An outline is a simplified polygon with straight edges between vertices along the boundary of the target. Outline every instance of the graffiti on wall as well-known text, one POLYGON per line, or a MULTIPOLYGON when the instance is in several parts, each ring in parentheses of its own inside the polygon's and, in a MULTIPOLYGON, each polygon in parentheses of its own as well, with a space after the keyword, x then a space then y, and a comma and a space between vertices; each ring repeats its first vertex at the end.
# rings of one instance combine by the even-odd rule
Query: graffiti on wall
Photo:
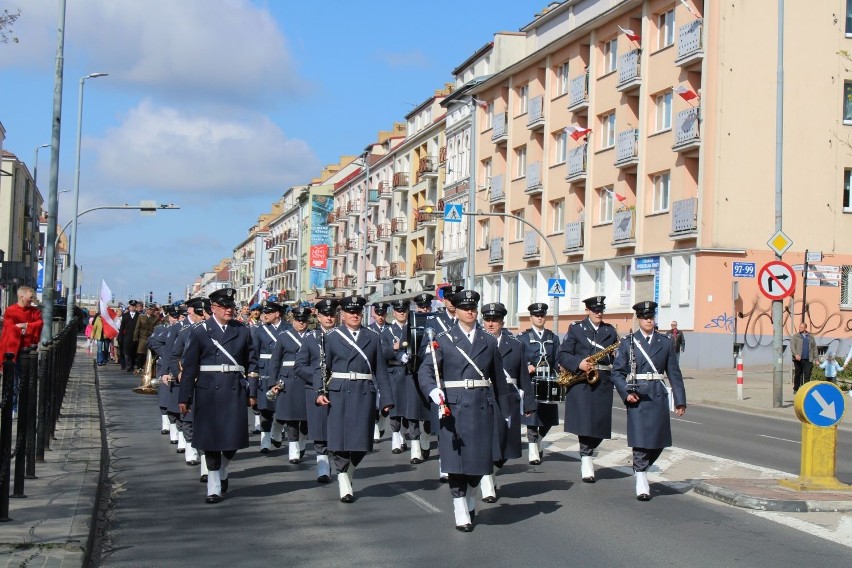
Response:
POLYGON ((723 313, 711 319, 704 327, 706 329, 722 329, 729 332, 733 331, 734 316, 723 312, 723 313))

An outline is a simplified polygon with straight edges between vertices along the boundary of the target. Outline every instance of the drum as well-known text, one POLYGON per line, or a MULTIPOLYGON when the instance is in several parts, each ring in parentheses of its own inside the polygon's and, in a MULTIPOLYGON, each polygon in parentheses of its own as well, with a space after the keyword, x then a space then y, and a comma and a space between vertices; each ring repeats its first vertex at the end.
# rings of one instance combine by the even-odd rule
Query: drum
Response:
POLYGON ((533 383, 536 402, 553 404, 565 401, 565 388, 556 381, 555 378, 537 378, 533 378, 533 383))

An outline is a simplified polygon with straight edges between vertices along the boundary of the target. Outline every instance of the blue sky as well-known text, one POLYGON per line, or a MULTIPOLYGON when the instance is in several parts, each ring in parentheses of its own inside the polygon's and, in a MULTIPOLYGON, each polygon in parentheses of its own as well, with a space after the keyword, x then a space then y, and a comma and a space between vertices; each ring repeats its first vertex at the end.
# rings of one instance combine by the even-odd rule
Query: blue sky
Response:
MULTIPOLYGON (((157 301, 165 301, 168 292, 179 298, 186 285, 232 251, 263 212, 290 186, 307 182, 340 156, 358 154, 375 137, 452 79, 450 71, 491 40, 496 31, 517 31, 547 4, 517 0, 347 1, 301 2, 286 0, 67 0, 59 190, 73 189, 79 79, 92 72, 109 72, 109 77, 87 80, 85 88, 79 210, 151 199, 182 207, 146 218, 133 211, 97 211, 79 218, 77 259, 84 273, 83 294, 94 294, 102 277, 118 298, 141 297, 152 290, 157 301)), ((32 166, 36 146, 50 142, 57 33, 58 0, 5 0, 2 7, 22 11, 14 31, 20 43, 0 45, 0 119, 7 130, 3 147, 32 166)), ((39 188, 47 199, 50 149, 39 152, 39 188)), ((66 224, 73 210, 72 192, 59 194, 59 221, 66 224)))

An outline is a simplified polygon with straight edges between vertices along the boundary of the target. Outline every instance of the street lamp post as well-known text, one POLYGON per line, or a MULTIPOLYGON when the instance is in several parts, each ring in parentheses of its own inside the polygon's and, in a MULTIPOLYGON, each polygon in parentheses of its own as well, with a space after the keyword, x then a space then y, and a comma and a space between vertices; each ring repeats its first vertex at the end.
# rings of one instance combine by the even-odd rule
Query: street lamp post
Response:
POLYGON ((51 144, 43 144, 35 148, 34 164, 33 169, 33 184, 36 189, 38 189, 37 181, 37 177, 39 154, 39 149, 47 148, 51 146, 51 144))
MULTIPOLYGON (((173 210, 180 209, 180 206, 172 204, 146 204, 134 205, 124 204, 122 205, 107 205, 94 207, 83 211, 78 214, 77 218, 93 211, 109 209, 116 210, 139 210, 145 213, 151 213, 160 210, 173 210)), ((57 245, 61 236, 67 229, 73 223, 74 219, 67 222, 57 234, 56 241, 57 245)))
MULTIPOLYGON (((449 106, 455 104, 468 106, 470 114, 470 137, 469 148, 470 154, 469 165, 468 211, 472 213, 475 209, 476 179, 477 162, 476 157, 476 140, 477 136, 476 121, 476 99, 472 94, 467 101, 458 100, 448 101, 449 106)), ((466 289, 473 289, 474 285, 475 265, 475 215, 470 215, 468 220, 467 233, 467 251, 465 285, 466 289)))
POLYGON ((86 79, 104 77, 109 73, 95 72, 81 78, 79 84, 78 117, 78 123, 76 145, 76 158, 74 192, 74 210, 72 218, 72 227, 70 243, 70 264, 71 274, 67 307, 66 323, 70 323, 73 319, 74 315, 75 295, 77 275, 76 266, 76 256, 77 222, 79 207, 79 184, 83 107, 84 86, 86 79))

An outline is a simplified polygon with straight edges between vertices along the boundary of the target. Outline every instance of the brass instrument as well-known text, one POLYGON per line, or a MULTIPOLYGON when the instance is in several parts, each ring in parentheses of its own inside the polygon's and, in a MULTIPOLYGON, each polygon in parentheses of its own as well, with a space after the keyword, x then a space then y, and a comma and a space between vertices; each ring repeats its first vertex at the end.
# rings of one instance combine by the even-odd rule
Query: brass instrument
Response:
MULTIPOLYGON (((556 382, 567 389, 581 382, 586 382, 591 385, 596 384, 599 379, 598 369, 592 368, 587 372, 579 371, 576 373, 571 373, 565 370, 560 367, 557 377, 556 382)), ((620 341, 619 341, 592 355, 588 358, 591 365, 597 365, 598 361, 611 354, 618 348, 620 341)))
POLYGON ((134 393, 140 394, 157 395, 157 390, 154 385, 154 354, 152 350, 148 349, 146 359, 141 376, 142 378, 141 384, 137 387, 133 389, 134 393))

